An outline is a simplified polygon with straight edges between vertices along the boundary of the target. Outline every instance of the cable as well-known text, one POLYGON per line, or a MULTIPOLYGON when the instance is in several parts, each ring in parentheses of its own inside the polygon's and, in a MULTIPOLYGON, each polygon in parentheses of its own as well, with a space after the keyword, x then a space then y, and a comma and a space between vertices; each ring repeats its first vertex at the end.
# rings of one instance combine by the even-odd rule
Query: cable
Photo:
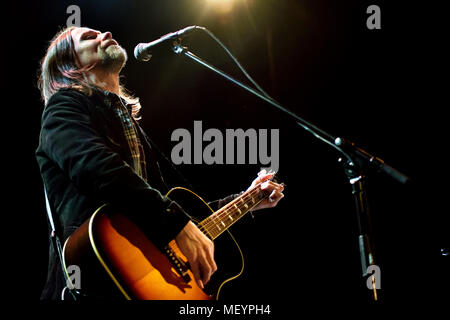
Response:
POLYGON ((221 41, 210 31, 207 28, 199 26, 195 26, 199 29, 202 30, 206 33, 219 44, 228 55, 235 63, 242 72, 247 78, 256 88, 258 90, 267 98, 271 100, 275 101, 272 97, 263 90, 258 84, 248 73, 245 69, 239 62, 237 59, 221 41))
MULTIPOLYGON (((280 104, 263 90, 256 82, 248 73, 245 69, 223 43, 210 31, 206 27, 196 26, 196 28, 201 30, 206 33, 219 44, 228 55, 235 63, 242 72, 247 78, 256 88, 262 94, 268 99, 278 104, 280 104)), ((345 156, 349 162, 349 163, 353 163, 351 157, 333 142, 330 142, 336 139, 319 128, 311 124, 305 125, 298 120, 297 124, 304 128, 304 129, 312 134, 317 138, 331 146, 345 156), (330 141, 329 141, 322 136, 327 136, 330 141)))

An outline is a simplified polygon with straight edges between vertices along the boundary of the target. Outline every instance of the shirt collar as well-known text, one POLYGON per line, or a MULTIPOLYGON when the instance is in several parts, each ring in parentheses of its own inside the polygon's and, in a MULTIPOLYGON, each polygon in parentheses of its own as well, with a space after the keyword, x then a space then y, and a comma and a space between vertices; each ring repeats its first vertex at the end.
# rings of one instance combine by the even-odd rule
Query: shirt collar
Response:
POLYGON ((102 95, 105 102, 109 107, 111 107, 116 103, 120 104, 126 108, 130 115, 132 114, 132 109, 133 105, 132 103, 128 103, 125 99, 117 95, 116 93, 101 89, 99 90, 102 95))

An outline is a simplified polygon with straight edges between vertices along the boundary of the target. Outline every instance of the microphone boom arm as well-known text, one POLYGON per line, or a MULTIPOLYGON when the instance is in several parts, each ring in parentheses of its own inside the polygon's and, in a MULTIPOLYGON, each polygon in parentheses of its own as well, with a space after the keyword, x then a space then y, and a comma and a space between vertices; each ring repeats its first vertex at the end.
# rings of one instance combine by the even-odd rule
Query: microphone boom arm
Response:
POLYGON ((299 116, 286 108, 270 97, 256 90, 237 80, 226 73, 191 52, 185 47, 181 46, 181 41, 179 40, 173 43, 172 50, 177 54, 182 54, 194 61, 211 70, 263 100, 275 107, 295 120, 299 126, 311 133, 322 141, 330 145, 341 153, 345 158, 350 159, 350 155, 359 160, 354 162, 358 162, 364 167, 368 164, 369 166, 374 168, 387 174, 402 184, 409 182, 410 178, 388 165, 381 159, 370 154, 366 151, 359 147, 349 140, 334 136, 328 133, 316 126, 303 119, 299 116))
POLYGON ((185 47, 181 46, 181 38, 172 43, 172 50, 177 54, 181 54, 196 62, 249 92, 270 104, 289 116, 301 127, 312 134, 321 141, 326 143, 342 154, 343 158, 339 158, 352 189, 352 193, 355 203, 355 207, 358 223, 360 256, 361 260, 362 276, 369 283, 368 277, 372 276, 372 291, 374 300, 378 300, 377 289, 375 285, 375 276, 368 273, 369 266, 375 265, 375 259, 371 237, 371 226, 365 186, 366 175, 365 170, 371 167, 384 172, 399 182, 404 184, 411 180, 405 175, 388 165, 381 159, 370 154, 361 148, 357 147, 354 143, 342 138, 334 136, 308 122, 284 107, 268 95, 263 90, 258 91, 237 80, 191 52, 185 47))

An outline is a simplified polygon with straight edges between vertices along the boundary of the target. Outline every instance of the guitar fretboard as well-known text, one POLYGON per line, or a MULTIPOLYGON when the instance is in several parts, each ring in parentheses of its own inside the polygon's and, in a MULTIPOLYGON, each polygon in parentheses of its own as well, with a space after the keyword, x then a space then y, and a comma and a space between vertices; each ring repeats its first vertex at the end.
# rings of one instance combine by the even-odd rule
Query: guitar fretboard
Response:
POLYGON ((215 239, 237 221, 241 218, 269 195, 267 191, 260 189, 260 183, 253 188, 247 191, 199 223, 198 226, 209 238, 213 240, 215 239))

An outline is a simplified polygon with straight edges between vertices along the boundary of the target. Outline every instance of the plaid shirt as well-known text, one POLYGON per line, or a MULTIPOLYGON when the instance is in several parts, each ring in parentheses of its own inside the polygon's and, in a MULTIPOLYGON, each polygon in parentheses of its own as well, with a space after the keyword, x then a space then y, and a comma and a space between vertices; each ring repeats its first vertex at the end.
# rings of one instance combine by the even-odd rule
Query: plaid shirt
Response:
POLYGON ((114 95, 116 99, 112 99, 111 104, 114 111, 120 120, 123 129, 123 133, 127 141, 131 156, 132 167, 134 170, 143 180, 147 181, 146 163, 145 159, 144 150, 140 140, 135 121, 132 117, 131 112, 131 104, 125 104, 121 98, 114 95))

